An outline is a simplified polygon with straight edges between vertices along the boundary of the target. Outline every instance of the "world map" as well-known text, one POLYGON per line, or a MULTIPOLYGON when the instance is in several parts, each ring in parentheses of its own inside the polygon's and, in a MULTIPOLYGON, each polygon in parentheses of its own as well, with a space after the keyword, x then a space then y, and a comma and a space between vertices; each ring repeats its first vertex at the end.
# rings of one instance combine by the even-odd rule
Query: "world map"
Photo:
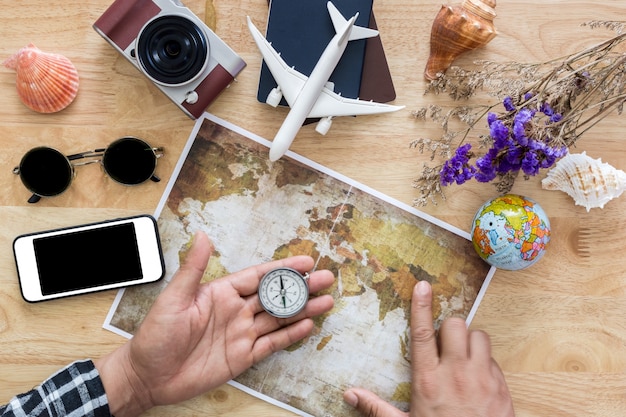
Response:
POLYGON ((315 269, 329 269, 335 274, 336 282, 326 293, 332 294, 336 303, 332 311, 315 319, 315 330, 308 338, 270 357, 239 376, 231 383, 250 392, 262 394, 304 415, 325 416, 358 416, 342 399, 343 390, 353 386, 366 387, 403 410, 408 410, 410 395, 409 320, 412 288, 419 279, 432 283, 434 295, 434 320, 437 325, 449 315, 467 317, 490 274, 490 268, 475 252, 467 236, 348 179, 298 158, 284 157, 275 162, 269 162, 267 145, 246 132, 222 125, 218 119, 198 120, 197 134, 157 213, 167 272, 166 279, 157 284, 126 289, 113 307, 109 326, 129 335, 134 333, 156 297, 177 269, 197 230, 204 230, 212 239, 216 250, 205 273, 205 280, 209 281, 252 265, 297 254, 308 254, 316 260, 315 269))

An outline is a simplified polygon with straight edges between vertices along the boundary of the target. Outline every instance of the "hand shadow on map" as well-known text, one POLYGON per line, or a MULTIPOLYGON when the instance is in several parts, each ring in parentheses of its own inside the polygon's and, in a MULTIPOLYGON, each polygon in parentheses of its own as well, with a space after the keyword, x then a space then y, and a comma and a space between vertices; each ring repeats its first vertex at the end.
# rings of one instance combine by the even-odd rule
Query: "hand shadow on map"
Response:
POLYGON ((196 135, 178 174, 175 173, 156 213, 168 272, 165 280, 154 285, 127 288, 111 309, 109 327, 129 336, 134 333, 154 300, 178 267, 196 231, 203 230, 212 238, 216 249, 205 275, 207 281, 258 263, 298 254, 312 255, 317 261, 315 269, 330 269, 338 279, 330 292, 335 298, 335 307, 330 313, 316 319, 314 333, 305 340, 273 355, 238 377, 232 384, 249 392, 263 394, 277 401, 279 405, 305 415, 324 416, 358 416, 342 399, 343 390, 352 386, 364 386, 404 410, 408 410, 410 391, 409 328, 411 290, 418 279, 430 281, 435 295, 433 319, 437 325, 446 317, 453 315, 467 318, 494 271, 476 255, 468 238, 449 226, 414 210, 297 156, 285 157, 273 163, 269 161, 267 143, 235 127, 227 128, 208 116, 198 121, 196 135))

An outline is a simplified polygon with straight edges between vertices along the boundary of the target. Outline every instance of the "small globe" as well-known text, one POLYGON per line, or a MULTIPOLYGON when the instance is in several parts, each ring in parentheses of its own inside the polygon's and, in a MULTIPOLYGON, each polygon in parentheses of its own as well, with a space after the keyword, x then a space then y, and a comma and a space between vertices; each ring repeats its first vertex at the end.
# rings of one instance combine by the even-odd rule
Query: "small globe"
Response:
POLYGON ((549 220, 543 209, 531 199, 517 195, 509 194, 492 199, 481 206, 474 217, 472 224, 472 239, 473 245, 480 257, 493 266, 508 270, 519 270, 533 265, 544 255, 546 247, 550 239, 550 225, 549 220))

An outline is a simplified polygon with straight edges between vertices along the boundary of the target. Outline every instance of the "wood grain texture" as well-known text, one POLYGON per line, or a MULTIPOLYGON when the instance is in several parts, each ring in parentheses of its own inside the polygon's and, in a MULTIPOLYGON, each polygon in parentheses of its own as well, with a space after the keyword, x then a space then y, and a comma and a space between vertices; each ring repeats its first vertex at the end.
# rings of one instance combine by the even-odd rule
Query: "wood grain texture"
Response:
MULTIPOLYGON (((21 300, 12 254, 11 241, 20 233, 144 212, 153 212, 194 124, 90 27, 112 1, 0 0, 0 61, 31 41, 42 50, 68 55, 78 69, 81 82, 77 100, 63 112, 50 115, 36 114, 21 104, 14 89, 14 73, 0 67, 0 122, 3 148, 0 159, 0 404, 31 387, 60 367, 77 358, 101 356, 125 341, 100 327, 115 295, 114 291, 31 305, 21 300), (48 145, 72 153, 104 146, 122 135, 134 135, 167 149, 156 170, 163 181, 128 188, 110 181, 97 166, 79 167, 72 187, 61 196, 30 206, 25 202, 30 195, 11 171, 26 150, 38 145, 48 145)), ((492 337, 494 357, 498 360, 509 382, 518 416, 622 416, 626 410, 626 261, 624 257, 626 196, 608 203, 605 209, 586 212, 563 193, 540 190, 540 177, 517 183, 512 191, 537 199, 552 219, 553 239, 543 260, 527 271, 497 272, 471 327, 485 329, 492 337)), ((376 0, 374 10, 397 93, 395 104, 406 105, 408 109, 388 115, 337 119, 326 138, 315 134, 313 126, 303 127, 292 147, 294 151, 410 205, 418 195, 411 183, 429 157, 409 148, 409 142, 419 137, 437 137, 437 127, 411 118, 409 111, 431 103, 450 104, 447 98, 423 94, 426 84, 422 76, 427 57, 431 22, 441 5, 440 1, 376 0)), ((623 1, 561 0, 512 0, 498 2, 495 22, 499 35, 485 47, 459 58, 456 64, 469 66, 475 59, 538 61, 570 53, 610 37, 611 32, 580 27, 585 20, 611 20, 624 15, 623 1)), ((244 21, 249 14, 260 29, 266 25, 267 0, 187 0, 186 5, 200 16, 212 9, 216 33, 245 59, 248 66, 210 108, 212 113, 271 140, 287 112, 255 101, 261 59, 244 21)), ((290 412, 280 410, 226 385, 182 404, 150 410, 147 416, 292 416, 290 412)), ((423 210, 467 231, 475 210, 496 192, 490 185, 470 184, 447 189, 447 201, 423 210)), ((579 150, 625 170, 623 116, 612 115, 587 133, 579 143, 579 150)))

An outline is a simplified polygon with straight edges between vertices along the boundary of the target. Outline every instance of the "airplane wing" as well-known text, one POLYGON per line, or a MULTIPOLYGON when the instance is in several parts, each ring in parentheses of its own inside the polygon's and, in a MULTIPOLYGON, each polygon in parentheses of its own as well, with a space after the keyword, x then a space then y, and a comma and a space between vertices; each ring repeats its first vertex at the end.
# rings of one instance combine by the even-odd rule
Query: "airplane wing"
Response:
MULTIPOLYGON (((279 86, 283 95, 289 106, 293 106, 308 77, 288 65, 254 25, 248 16, 247 20, 250 31, 263 57, 265 62, 273 77, 279 86)), ((405 106, 396 106, 350 98, 345 98, 325 86, 308 116, 312 118, 343 116, 352 116, 392 112, 400 109, 405 106)))
POLYGON ((263 57, 265 63, 268 67, 273 77, 279 86, 284 97, 288 104, 292 106, 305 83, 308 78, 293 68, 288 66, 281 56, 258 30, 249 17, 247 17, 248 25, 254 40, 263 57))
POLYGON ((334 92, 328 88, 324 88, 321 93, 308 116, 308 117, 313 118, 344 116, 353 116, 375 114, 391 112, 404 108, 404 106, 397 106, 362 100, 342 97, 341 95, 334 92))

